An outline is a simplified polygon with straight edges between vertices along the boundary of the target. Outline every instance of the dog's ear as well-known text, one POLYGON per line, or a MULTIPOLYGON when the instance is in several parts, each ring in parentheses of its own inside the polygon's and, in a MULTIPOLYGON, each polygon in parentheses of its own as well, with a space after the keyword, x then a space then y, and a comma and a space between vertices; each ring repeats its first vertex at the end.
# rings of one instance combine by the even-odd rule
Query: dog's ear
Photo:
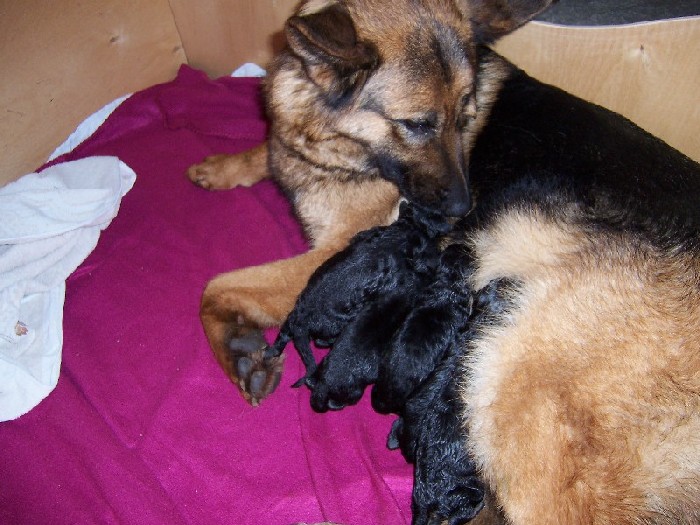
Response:
POLYGON ((476 40, 482 43, 490 43, 511 32, 530 20, 558 0, 458 0, 458 2, 472 23, 476 40))
POLYGON ((378 53, 372 44, 358 40, 356 30, 349 12, 345 7, 338 4, 331 4, 323 9, 313 13, 294 16, 287 20, 285 30, 288 43, 293 53, 301 59, 311 80, 325 92, 331 105, 338 105, 347 100, 363 86, 365 81, 378 62, 378 53))

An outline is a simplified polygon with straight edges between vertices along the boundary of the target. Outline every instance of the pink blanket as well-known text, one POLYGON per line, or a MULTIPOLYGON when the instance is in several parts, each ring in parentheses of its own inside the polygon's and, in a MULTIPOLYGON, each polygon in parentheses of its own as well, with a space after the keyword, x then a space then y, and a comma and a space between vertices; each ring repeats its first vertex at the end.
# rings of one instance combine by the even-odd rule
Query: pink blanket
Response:
POLYGON ((0 424, 0 524, 181 524, 276 525, 329 520, 352 525, 397 525, 409 523, 412 470, 399 453, 386 450, 385 440, 393 419, 373 413, 367 399, 340 412, 320 415, 310 411, 308 390, 289 387, 304 371, 296 354, 289 350, 282 382, 276 393, 256 409, 246 404, 215 363, 198 320, 199 299, 206 281, 217 273, 295 255, 307 247, 285 199, 271 181, 226 192, 208 192, 193 186, 184 175, 187 166, 212 153, 241 151, 257 144, 266 136, 257 80, 224 78, 214 81, 184 65, 174 81, 139 92, 126 101, 89 140, 59 161, 92 155, 117 155, 137 172, 136 185, 123 199, 120 213, 101 237, 97 248, 67 281, 62 372, 55 392, 21 419, 0 424))

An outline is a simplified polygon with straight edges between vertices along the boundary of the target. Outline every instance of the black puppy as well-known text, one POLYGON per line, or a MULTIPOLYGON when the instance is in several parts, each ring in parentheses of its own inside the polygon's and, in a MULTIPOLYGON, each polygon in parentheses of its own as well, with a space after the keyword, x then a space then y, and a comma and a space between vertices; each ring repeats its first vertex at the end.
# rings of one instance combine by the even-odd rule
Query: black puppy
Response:
POLYGON ((469 457, 456 394, 453 390, 453 380, 459 367, 460 352, 454 347, 434 371, 419 387, 406 403, 401 417, 395 421, 387 443, 389 448, 400 448, 406 460, 414 465, 414 482, 412 500, 413 525, 438 525, 445 521, 450 525, 461 525, 476 516, 483 506, 484 488, 478 476, 475 466, 469 457))
POLYGON ((392 336, 413 306, 412 295, 403 293, 391 293, 378 298, 364 307, 353 321, 341 332, 328 353, 321 361, 318 367, 305 381, 312 392, 310 402, 313 409, 318 412, 324 412, 328 410, 338 410, 358 402, 367 386, 376 382, 379 375, 382 350, 390 346, 392 336))
POLYGON ((492 322, 503 315, 506 303, 504 293, 511 284, 506 279, 493 282, 475 295, 473 307, 473 314, 468 323, 464 322, 451 341, 443 359, 407 400, 399 417, 394 423, 387 442, 388 449, 399 448, 407 461, 414 464, 414 485, 412 497, 413 525, 436 525, 446 522, 450 525, 460 525, 474 518, 484 505, 484 487, 467 450, 467 436, 463 427, 462 410, 456 388, 457 380, 464 375, 460 362, 465 356, 467 342, 478 332, 480 324, 492 322))
MULTIPOLYGON (((356 319, 361 311, 378 301, 383 305, 393 297, 410 297, 432 277, 439 258, 437 237, 450 229, 443 217, 406 203, 402 203, 398 220, 388 226, 376 227, 356 235, 346 249, 330 258, 314 272, 292 311, 284 323, 276 340, 266 354, 266 359, 280 355, 288 342, 292 339, 306 367, 306 374, 294 386, 308 382, 309 386, 319 385, 318 373, 313 381, 309 380, 316 370, 316 363, 310 347, 310 340, 319 341, 321 345, 330 345, 339 337, 345 326, 356 319)), ((354 352, 351 336, 333 351, 339 361, 341 352, 354 352)), ((332 405, 341 405, 343 387, 339 384, 332 405)))
POLYGON ((463 244, 451 244, 442 253, 434 281, 419 292, 414 306, 393 336, 390 344, 380 360, 378 378, 372 390, 372 406, 379 413, 401 413, 408 397, 417 386, 425 380, 455 343, 459 333, 467 321, 471 312, 472 297, 465 283, 465 257, 463 244))

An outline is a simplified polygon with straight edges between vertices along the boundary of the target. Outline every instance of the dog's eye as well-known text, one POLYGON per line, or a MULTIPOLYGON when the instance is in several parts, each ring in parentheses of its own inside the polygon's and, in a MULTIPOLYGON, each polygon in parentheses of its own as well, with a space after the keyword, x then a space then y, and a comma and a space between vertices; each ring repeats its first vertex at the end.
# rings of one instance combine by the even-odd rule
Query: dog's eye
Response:
POLYGON ((456 123, 456 127, 459 132, 463 131, 467 128, 471 118, 470 116, 464 113, 461 113, 457 118, 456 123))
POLYGON ((401 119, 396 121, 409 132, 413 134, 422 135, 426 135, 434 132, 436 126, 435 119, 425 118, 421 118, 419 119, 401 119))

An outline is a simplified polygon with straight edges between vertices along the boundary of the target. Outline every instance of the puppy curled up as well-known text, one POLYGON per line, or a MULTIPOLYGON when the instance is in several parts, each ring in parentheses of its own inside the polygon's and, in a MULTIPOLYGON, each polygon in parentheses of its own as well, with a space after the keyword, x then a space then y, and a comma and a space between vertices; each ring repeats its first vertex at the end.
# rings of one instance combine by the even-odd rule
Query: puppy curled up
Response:
POLYGON ((266 358, 273 358, 281 354, 286 344, 292 339, 306 367, 306 374, 295 385, 307 384, 317 391, 315 408, 337 408, 357 402, 367 384, 374 382, 378 368, 377 346, 384 345, 380 340, 373 341, 374 333, 392 334, 391 322, 398 323, 410 309, 415 293, 432 280, 439 258, 438 237, 448 231, 450 227, 443 216, 406 203, 402 203, 397 221, 388 226, 376 227, 354 236, 348 248, 332 257, 316 270, 298 299, 293 310, 285 321, 277 338, 267 353, 266 358), (325 383, 338 365, 345 369, 343 354, 353 354, 352 361, 356 363, 355 369, 365 368, 354 376, 340 374, 336 381, 325 383), (313 339, 321 346, 333 345, 333 352, 329 353, 329 362, 321 363, 322 374, 316 373, 317 367, 310 344, 313 339), (349 332, 343 332, 346 326, 357 319, 379 318, 384 326, 379 331, 369 326, 362 330, 358 324, 349 332), (360 334, 373 334, 367 341, 361 341, 360 334), (367 348, 362 357, 357 349, 367 348), (386 312, 388 317, 384 318, 380 312, 386 312))
POLYGON ((456 243, 447 245, 440 254, 440 260, 433 280, 422 289, 417 291, 414 305, 394 332, 388 345, 381 352, 378 377, 372 389, 372 406, 379 413, 401 413, 409 396, 433 371, 451 348, 468 321, 472 306, 472 296, 465 282, 467 269, 465 265, 466 259, 463 246, 456 243))

